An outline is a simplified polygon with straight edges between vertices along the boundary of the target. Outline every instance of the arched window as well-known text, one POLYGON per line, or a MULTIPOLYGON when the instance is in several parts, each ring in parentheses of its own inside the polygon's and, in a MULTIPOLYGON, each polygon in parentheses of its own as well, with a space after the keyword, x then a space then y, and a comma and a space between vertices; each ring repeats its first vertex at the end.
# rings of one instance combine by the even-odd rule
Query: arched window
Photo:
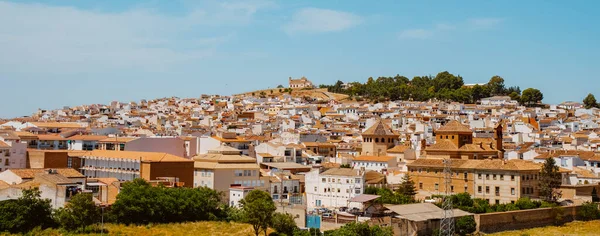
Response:
POLYGON ((379 142, 379 138, 375 138, 375 141, 376 143, 379 142))

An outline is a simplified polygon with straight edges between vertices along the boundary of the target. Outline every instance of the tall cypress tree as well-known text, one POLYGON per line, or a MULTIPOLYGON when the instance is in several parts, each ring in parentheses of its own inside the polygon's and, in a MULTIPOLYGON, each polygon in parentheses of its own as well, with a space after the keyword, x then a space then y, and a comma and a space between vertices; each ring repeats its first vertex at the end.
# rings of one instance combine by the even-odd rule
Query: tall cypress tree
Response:
POLYGON ((544 163, 540 172, 539 184, 540 192, 540 197, 545 200, 549 202, 555 202, 562 196, 561 191, 557 190, 560 186, 562 181, 561 180, 561 173, 559 172, 559 168, 556 164, 555 160, 551 157, 546 159, 544 163))

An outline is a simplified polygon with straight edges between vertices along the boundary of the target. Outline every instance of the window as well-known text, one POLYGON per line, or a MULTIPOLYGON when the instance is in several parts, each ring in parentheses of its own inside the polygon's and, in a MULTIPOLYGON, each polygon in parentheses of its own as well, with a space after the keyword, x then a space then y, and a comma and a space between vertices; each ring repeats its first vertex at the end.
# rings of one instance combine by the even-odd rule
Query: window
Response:
POLYGON ((437 183, 435 183, 434 188, 436 190, 438 190, 439 186, 439 184, 437 183))
POLYGON ((496 199, 495 202, 496 205, 500 204, 500 200, 496 199))
POLYGON ((468 174, 466 171, 464 174, 464 178, 465 180, 468 179, 468 174))
POLYGON ((515 176, 513 175, 511 175, 511 181, 515 181, 515 176))
POLYGON ((346 179, 346 184, 349 184, 349 179, 346 179))
POLYGON ((500 175, 500 180, 504 180, 504 175, 502 175, 504 174, 500 175))
POLYGON ((500 196, 500 187, 495 187, 495 194, 496 196, 500 196))
POLYGON ((423 189, 423 184, 421 181, 419 184, 419 189, 423 189))
POLYGON ((478 186, 478 193, 482 193, 482 186, 478 186))
POLYGON ((464 192, 468 192, 468 187, 466 184, 464 187, 464 192))
POLYGON ((454 187, 455 186, 451 185, 451 192, 454 192, 454 187))
POLYGON ((493 174, 493 180, 496 180, 497 178, 496 174, 493 174))
POLYGON ((322 183, 325 183, 326 182, 326 178, 322 178, 322 183))
POLYGON ((478 174, 478 179, 482 179, 482 174, 478 174))
POLYGON ((355 183, 360 184, 361 183, 361 179, 357 178, 355 179, 355 183))
POLYGON ((511 188, 511 195, 515 195, 515 188, 511 188))
POLYGON ((486 193, 489 194, 490 190, 490 188, 491 187, 487 186, 484 188, 486 189, 486 193))
POLYGON ((489 174, 486 174, 486 180, 489 180, 489 174))
POLYGON ((315 185, 314 190, 316 193, 318 190, 318 189, 315 185))

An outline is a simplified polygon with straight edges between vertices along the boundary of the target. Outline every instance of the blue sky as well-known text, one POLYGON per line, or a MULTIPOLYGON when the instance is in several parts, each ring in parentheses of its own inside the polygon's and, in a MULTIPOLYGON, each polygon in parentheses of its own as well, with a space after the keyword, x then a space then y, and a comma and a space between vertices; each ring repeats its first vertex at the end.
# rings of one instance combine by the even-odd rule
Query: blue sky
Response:
POLYGON ((306 76, 318 84, 331 84, 338 80, 363 82, 370 76, 388 76, 399 74, 409 77, 433 74, 446 70, 464 77, 466 83, 484 83, 495 74, 504 77, 507 85, 539 88, 545 95, 544 103, 556 103, 567 100, 581 101, 588 93, 596 93, 600 88, 600 81, 591 70, 599 68, 600 14, 595 13, 600 7, 599 1, 350 1, 346 0, 328 1, 123 1, 0 1, 0 75, 4 99, 0 111, 0 117, 28 116, 39 108, 50 109, 84 104, 132 101, 162 97, 197 97, 201 94, 232 94, 285 84, 288 77, 306 76))

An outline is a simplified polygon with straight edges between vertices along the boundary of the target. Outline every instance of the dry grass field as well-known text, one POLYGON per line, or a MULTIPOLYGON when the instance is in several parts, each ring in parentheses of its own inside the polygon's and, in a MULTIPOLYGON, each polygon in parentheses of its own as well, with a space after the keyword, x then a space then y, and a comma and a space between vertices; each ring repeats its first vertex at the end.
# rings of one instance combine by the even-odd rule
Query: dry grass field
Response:
MULTIPOLYGON (((181 223, 171 224, 160 224, 144 226, 130 226, 111 224, 106 224, 105 229, 109 232, 103 235, 120 235, 127 236, 131 235, 152 236, 174 236, 185 235, 208 236, 216 235, 223 236, 231 236, 235 235, 248 236, 253 236, 254 232, 251 226, 247 224, 236 223, 218 222, 207 221, 205 222, 181 223)), ((70 234, 64 234, 60 231, 55 229, 46 229, 48 230, 31 232, 30 235, 52 236, 65 235, 72 235, 70 234)), ((99 234, 79 234, 82 235, 101 235, 99 234)), ((268 233, 274 232, 269 229, 268 233)))
POLYGON ((503 232, 490 235, 497 236, 536 236, 559 235, 563 236, 580 235, 600 235, 600 220, 595 221, 589 221, 585 222, 579 221, 568 223, 563 226, 551 226, 539 228, 535 228, 523 230, 511 231, 503 232))

